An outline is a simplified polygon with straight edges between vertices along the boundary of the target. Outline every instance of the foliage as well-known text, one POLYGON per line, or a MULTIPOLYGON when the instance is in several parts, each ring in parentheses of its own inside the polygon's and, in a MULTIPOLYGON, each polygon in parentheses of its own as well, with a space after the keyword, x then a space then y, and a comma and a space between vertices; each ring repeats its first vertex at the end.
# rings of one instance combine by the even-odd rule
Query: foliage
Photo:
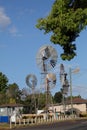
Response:
POLYGON ((54 96, 54 102, 57 103, 61 103, 62 101, 62 93, 60 92, 56 92, 54 96))
POLYGON ((4 104, 6 101, 6 92, 8 85, 8 77, 7 79, 6 75, 1 72, 0 73, 0 104, 4 104))
POLYGON ((46 105, 46 94, 44 93, 40 93, 38 96, 38 109, 44 109, 46 105))
POLYGON ((7 95, 7 99, 10 100, 7 102, 12 103, 18 103, 20 101, 21 97, 21 92, 18 85, 15 83, 11 84, 9 84, 6 94, 7 95))
POLYGON ((8 84, 8 80, 6 76, 6 75, 1 72, 0 73, 0 93, 2 93, 6 91, 8 85, 7 82, 8 84))
POLYGON ((0 105, 3 104, 5 104, 7 100, 6 98, 6 94, 4 93, 0 93, 0 105))
POLYGON ((46 34, 52 32, 52 34, 50 40, 55 44, 59 44, 62 48, 64 52, 61 54, 61 58, 64 60, 70 60, 74 58, 75 55, 76 57, 76 45, 77 44, 73 43, 79 35, 82 30, 85 29, 85 28, 87 24, 87 0, 55 0, 54 5, 53 3, 52 9, 48 16, 46 18, 42 18, 38 19, 38 22, 36 26, 38 29, 46 31, 44 33, 46 34))
POLYGON ((26 95, 25 99, 24 98, 22 102, 25 105, 25 108, 23 109, 23 113, 35 113, 35 109, 38 108, 38 109, 43 109, 45 106, 46 105, 46 96, 45 93, 38 93, 38 94, 34 94, 34 98, 32 94, 28 94, 28 95, 26 95), (32 100, 34 100, 32 101, 32 100), (37 107, 35 108, 35 107, 37 107), (33 98, 33 99, 32 98, 33 98), (35 98, 35 99, 34 99, 35 98), (33 104, 32 104, 33 103, 33 104), (35 106, 36 105, 36 106, 35 106))
MULTIPOLYGON (((81 95, 76 95, 78 96, 72 96, 73 100, 75 98, 82 98, 81 95)), ((71 96, 68 96, 67 99, 71 99, 71 96)))

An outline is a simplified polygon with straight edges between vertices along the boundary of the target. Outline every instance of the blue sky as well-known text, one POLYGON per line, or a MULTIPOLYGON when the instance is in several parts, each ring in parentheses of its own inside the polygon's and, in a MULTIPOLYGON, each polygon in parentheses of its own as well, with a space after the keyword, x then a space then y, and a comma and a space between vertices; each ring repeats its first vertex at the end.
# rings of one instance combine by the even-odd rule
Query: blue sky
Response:
POLYGON ((25 87, 27 87, 25 80, 26 76, 29 74, 35 74, 38 80, 38 82, 37 86, 41 85, 40 84, 41 78, 40 71, 36 63, 36 55, 40 47, 41 47, 46 44, 51 45, 57 50, 58 54, 58 60, 57 65, 54 70, 58 78, 56 86, 52 91, 54 93, 60 90, 61 86, 60 87, 59 76, 59 66, 62 62, 65 66, 65 68, 68 74, 68 72, 70 66, 73 70, 74 69, 78 67, 80 68, 80 72, 77 74, 72 74, 73 94, 76 95, 80 94, 82 97, 87 98, 87 70, 87 63, 86 59, 87 49, 87 29, 83 30, 80 35, 76 40, 75 42, 77 46, 77 55, 73 60, 69 61, 62 61, 60 57, 60 53, 62 52, 61 48, 57 45, 52 44, 50 41, 50 34, 44 35, 43 31, 38 30, 35 26, 37 24, 37 20, 42 17, 46 17, 50 11, 54 0, 0 0, 0 72, 4 73, 8 78, 9 80, 9 84, 16 82, 20 88, 21 89, 25 87))

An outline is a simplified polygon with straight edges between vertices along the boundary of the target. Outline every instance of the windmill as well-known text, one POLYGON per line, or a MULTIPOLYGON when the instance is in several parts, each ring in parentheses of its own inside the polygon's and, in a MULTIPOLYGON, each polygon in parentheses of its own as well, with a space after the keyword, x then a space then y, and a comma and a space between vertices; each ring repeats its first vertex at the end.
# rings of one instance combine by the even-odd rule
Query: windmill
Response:
POLYGON ((44 87, 45 82, 44 84, 44 82, 45 80, 44 80, 46 76, 46 75, 50 70, 54 69, 54 68, 56 65, 58 56, 56 51, 55 48, 51 47, 53 46, 47 45, 45 45, 41 47, 38 52, 36 56, 36 61, 37 65, 41 71, 41 74, 42 78, 41 79, 43 80, 41 80, 43 83, 42 83, 44 87))
POLYGON ((54 69, 54 68, 56 65, 58 56, 56 51, 52 46, 48 45, 45 45, 41 47, 38 52, 36 58, 36 62, 41 71, 41 73, 43 76, 44 86, 46 93, 46 108, 47 110, 47 106, 49 101, 48 99, 50 98, 48 98, 50 90, 52 87, 56 82, 56 78, 53 77, 56 77, 52 74, 49 74, 49 71, 53 69, 54 69), (52 83, 51 84, 51 85, 48 84, 52 83), (55 78, 55 82, 54 80, 55 78))
POLYGON ((63 109, 65 115, 66 106, 65 101, 66 98, 64 97, 68 94, 69 84, 67 77, 67 73, 65 73, 65 69, 63 64, 60 64, 60 80, 62 88, 61 89, 62 94, 63 98, 62 97, 63 109))
POLYGON ((47 111, 49 107, 52 102, 51 94, 50 89, 54 88, 56 84, 56 75, 52 73, 48 73, 46 76, 46 80, 45 78, 46 82, 46 109, 47 111))
POLYGON ((29 88, 30 88, 31 92, 31 102, 30 113, 34 112, 35 114, 36 112, 36 105, 35 92, 35 88, 37 84, 37 79, 35 75, 34 74, 30 74, 28 75, 27 75, 26 79, 26 83, 29 88))

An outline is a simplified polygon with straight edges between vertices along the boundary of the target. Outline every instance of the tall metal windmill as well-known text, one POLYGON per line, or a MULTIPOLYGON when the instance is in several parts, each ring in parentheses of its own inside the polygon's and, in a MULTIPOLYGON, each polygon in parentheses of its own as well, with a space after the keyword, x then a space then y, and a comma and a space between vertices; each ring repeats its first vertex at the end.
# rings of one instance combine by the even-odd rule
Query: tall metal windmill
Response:
POLYGON ((48 95, 50 94, 48 94, 50 91, 50 87, 49 86, 50 80, 48 79, 53 78, 51 79, 52 81, 54 76, 51 74, 50 76, 49 71, 52 70, 56 65, 58 56, 56 51, 52 46, 48 45, 45 45, 41 47, 38 52, 36 58, 36 62, 41 71, 41 73, 43 76, 44 83, 44 87, 46 92, 46 108, 47 106, 48 101, 49 103, 48 98, 49 100, 48 95))
POLYGON ((36 103, 35 92, 35 88, 37 84, 37 79, 35 75, 34 74, 31 74, 27 75, 26 79, 26 83, 29 88, 30 88, 32 93, 31 94, 31 102, 30 113, 34 112, 35 114, 36 112, 36 103))
POLYGON ((46 82, 46 109, 47 111, 50 105, 51 103, 52 105, 52 99, 50 90, 55 87, 56 83, 56 75, 53 73, 48 73, 46 76, 46 80, 45 78, 46 82))
POLYGON ((61 90, 63 98, 62 97, 63 109, 65 115, 66 106, 65 101, 65 97, 68 93, 69 85, 67 77, 67 73, 65 73, 64 65, 62 64, 60 64, 60 76, 61 88, 62 86, 61 90))

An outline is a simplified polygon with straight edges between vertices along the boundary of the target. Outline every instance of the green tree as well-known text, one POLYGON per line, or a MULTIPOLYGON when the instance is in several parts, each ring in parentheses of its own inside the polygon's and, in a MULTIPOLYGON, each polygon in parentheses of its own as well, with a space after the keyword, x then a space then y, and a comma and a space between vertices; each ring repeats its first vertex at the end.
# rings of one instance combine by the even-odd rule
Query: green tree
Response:
POLYGON ((21 90, 20 90, 18 85, 15 83, 11 84, 9 84, 6 95, 7 95, 8 102, 11 103, 19 103, 21 100, 21 90))
POLYGON ((38 103, 38 109, 44 109, 46 105, 46 93, 41 93, 39 94, 38 95, 38 99, 37 97, 38 103))
MULTIPOLYGON (((75 95, 77 96, 72 96, 72 99, 77 98, 82 98, 81 95, 75 95)), ((70 100, 71 98, 71 96, 68 96, 67 99, 70 100)))
POLYGON ((46 31, 44 33, 46 34, 52 32, 51 34, 52 34, 50 38, 51 42, 54 42, 52 43, 56 44, 60 45, 63 51, 62 55, 61 53, 61 58, 64 60, 69 60, 73 59, 76 55, 76 43, 73 43, 79 35, 82 30, 85 29, 85 28, 87 24, 87 0, 55 0, 55 2, 53 4, 52 9, 47 17, 38 19, 38 22, 36 26, 38 29, 46 31))
POLYGON ((34 99, 32 94, 29 94, 25 96, 25 98, 23 99, 23 104, 27 107, 24 110, 25 113, 33 113, 33 112, 35 113, 35 110, 37 107, 38 109, 44 109, 46 105, 46 96, 45 93, 38 93, 38 94, 34 94, 35 97, 35 99, 34 99), (37 105, 35 106, 35 104, 37 105), (36 108, 35 107, 36 107, 36 108))
POLYGON ((56 92, 54 96, 54 103, 61 103, 62 101, 62 93, 60 92, 56 92))
POLYGON ((1 71, 0 74, 0 93, 5 93, 6 90, 8 86, 8 79, 5 74, 4 75, 1 71))
POLYGON ((8 77, 7 79, 6 75, 1 72, 0 73, 0 104, 4 104, 6 101, 6 92, 8 85, 8 77))

